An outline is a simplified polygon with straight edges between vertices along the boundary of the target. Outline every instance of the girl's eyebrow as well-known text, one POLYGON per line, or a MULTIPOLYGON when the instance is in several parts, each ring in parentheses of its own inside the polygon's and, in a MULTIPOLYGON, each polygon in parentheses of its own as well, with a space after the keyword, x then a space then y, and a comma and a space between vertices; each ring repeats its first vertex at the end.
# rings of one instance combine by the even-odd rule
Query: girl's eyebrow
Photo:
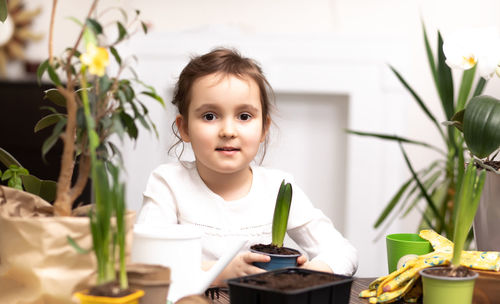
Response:
POLYGON ((214 104, 202 104, 202 105, 195 109, 194 110, 195 113, 204 112, 210 110, 218 109, 218 106, 214 104))
POLYGON ((244 104, 238 107, 239 112, 240 111, 245 110, 256 113, 258 113, 261 111, 258 108, 253 105, 249 104, 244 104))
MULTIPOLYGON (((197 108, 193 109, 195 113, 200 113, 211 110, 218 110, 220 107, 220 105, 206 103, 208 104, 203 104, 197 108)), ((256 113, 259 113, 260 111, 258 108, 253 105, 249 104, 242 104, 237 107, 238 112, 239 111, 248 111, 256 113)))

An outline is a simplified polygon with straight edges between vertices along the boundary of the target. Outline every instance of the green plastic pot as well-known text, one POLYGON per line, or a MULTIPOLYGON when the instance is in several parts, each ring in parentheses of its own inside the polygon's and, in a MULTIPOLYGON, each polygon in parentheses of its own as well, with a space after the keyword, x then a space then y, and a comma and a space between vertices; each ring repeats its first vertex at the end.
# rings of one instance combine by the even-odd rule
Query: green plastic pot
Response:
MULTIPOLYGON (((478 276, 477 272, 471 277, 458 278, 454 277, 446 277, 438 276, 426 273, 427 268, 419 271, 422 278, 423 290, 423 304, 471 304, 472 302, 475 281, 478 276)), ((437 268, 445 268, 443 267, 434 267, 437 268)))
POLYGON ((413 233, 400 233, 396 234, 391 234, 386 236, 387 259, 389 273, 391 273, 402 267, 404 263, 408 260, 424 254, 431 253, 433 249, 429 241, 422 238, 417 234, 413 233))

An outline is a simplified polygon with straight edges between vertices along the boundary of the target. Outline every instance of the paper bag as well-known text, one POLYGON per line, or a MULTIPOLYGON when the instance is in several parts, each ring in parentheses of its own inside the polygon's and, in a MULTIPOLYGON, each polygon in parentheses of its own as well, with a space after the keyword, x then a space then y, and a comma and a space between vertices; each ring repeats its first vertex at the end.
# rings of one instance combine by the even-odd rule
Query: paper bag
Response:
MULTIPOLYGON (((52 205, 37 196, 11 188, 0 186, 0 304, 46 304, 72 303, 72 294, 76 291, 95 283, 96 260, 93 251, 83 255, 79 253, 68 243, 67 236, 71 237, 83 248, 88 249, 92 247, 92 242, 88 216, 52 217, 52 205)), ((135 214, 131 211, 127 216, 127 248, 131 246, 132 228, 135 214)))

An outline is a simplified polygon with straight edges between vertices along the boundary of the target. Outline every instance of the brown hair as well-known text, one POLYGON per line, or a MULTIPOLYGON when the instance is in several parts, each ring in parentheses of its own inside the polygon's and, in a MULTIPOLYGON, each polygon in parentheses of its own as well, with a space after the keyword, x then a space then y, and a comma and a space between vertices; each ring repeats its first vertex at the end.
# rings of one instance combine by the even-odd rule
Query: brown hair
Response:
MULTIPOLYGON (((182 71, 175 86, 172 103, 176 106, 179 112, 187 122, 189 105, 190 105, 191 89, 196 80, 207 75, 218 73, 222 75, 232 75, 240 78, 247 77, 255 81, 259 88, 262 111, 263 129, 267 124, 269 119, 272 106, 272 101, 274 101, 274 93, 261 68, 257 62, 249 58, 243 57, 236 49, 217 48, 201 56, 192 57, 190 61, 182 71)), ((176 136, 179 140, 169 149, 169 152, 178 144, 182 142, 174 121, 172 128, 176 136)), ((264 157, 268 139, 266 136, 262 158, 264 157)), ((182 155, 183 147, 178 157, 182 155)))

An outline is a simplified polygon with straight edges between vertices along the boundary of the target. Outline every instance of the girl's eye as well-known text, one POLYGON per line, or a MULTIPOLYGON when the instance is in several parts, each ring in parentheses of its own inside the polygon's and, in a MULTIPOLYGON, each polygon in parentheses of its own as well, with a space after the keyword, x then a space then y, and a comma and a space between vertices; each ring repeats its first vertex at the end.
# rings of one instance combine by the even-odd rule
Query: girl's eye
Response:
POLYGON ((206 113, 203 115, 203 119, 209 121, 215 120, 216 119, 216 115, 213 113, 206 113))
POLYGON ((247 113, 243 113, 239 115, 239 119, 244 121, 249 120, 252 118, 251 114, 247 113))

